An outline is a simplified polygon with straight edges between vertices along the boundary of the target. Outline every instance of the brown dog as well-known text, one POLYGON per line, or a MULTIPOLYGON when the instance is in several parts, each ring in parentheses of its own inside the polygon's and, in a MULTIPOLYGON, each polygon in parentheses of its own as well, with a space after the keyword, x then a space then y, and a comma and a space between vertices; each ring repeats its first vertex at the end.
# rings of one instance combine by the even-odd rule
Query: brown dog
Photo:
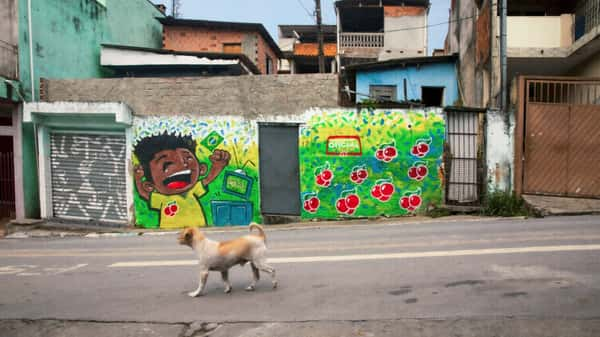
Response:
POLYGON ((206 238, 202 232, 197 228, 193 227, 184 229, 180 232, 178 240, 180 244, 189 246, 197 253, 200 268, 199 273, 199 281, 198 288, 194 291, 188 293, 189 296, 194 297, 201 296, 205 286, 209 271, 220 271, 225 285, 225 293, 231 292, 231 286, 228 279, 228 270, 233 266, 239 264, 243 266, 249 261, 251 265, 253 274, 253 282, 245 289, 251 291, 255 289, 256 283, 259 279, 261 270, 270 274, 272 278, 273 288, 277 288, 277 282, 275 276, 275 269, 266 264, 266 239, 264 231, 262 227, 256 224, 251 224, 249 228, 250 233, 254 227, 258 230, 259 234, 251 234, 229 241, 219 242, 206 238))

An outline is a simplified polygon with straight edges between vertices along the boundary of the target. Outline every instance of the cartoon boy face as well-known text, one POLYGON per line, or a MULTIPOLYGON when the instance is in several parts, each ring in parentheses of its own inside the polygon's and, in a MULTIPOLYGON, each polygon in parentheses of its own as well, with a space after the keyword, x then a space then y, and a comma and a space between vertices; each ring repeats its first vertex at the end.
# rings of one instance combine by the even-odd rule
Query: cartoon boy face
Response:
POLYGON ((204 176, 207 172, 208 168, 206 164, 200 163, 192 152, 185 148, 179 148, 175 149, 168 149, 157 152, 149 163, 150 173, 152 180, 145 182, 152 184, 153 189, 164 195, 171 195, 184 193, 190 189, 197 181, 200 176, 204 176))
POLYGON ((211 166, 209 171, 207 163, 200 163, 195 155, 196 143, 190 136, 178 136, 165 133, 164 134, 145 138, 136 145, 135 152, 141 164, 134 168, 134 175, 137 189, 141 197, 146 200, 150 200, 150 194, 154 192, 164 196, 182 195, 192 189, 200 182, 204 186, 210 184, 228 164, 230 159, 230 154, 224 150, 216 150, 208 157, 211 166), (204 177, 199 181, 199 177, 204 177))

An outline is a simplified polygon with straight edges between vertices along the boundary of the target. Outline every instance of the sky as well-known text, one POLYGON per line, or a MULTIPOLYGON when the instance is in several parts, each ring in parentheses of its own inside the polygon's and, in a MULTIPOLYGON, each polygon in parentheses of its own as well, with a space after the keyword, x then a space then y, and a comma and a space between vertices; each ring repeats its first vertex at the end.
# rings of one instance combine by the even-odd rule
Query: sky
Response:
MULTIPOLYGON (((181 0, 181 18, 188 19, 242 22, 262 23, 269 32, 275 41, 278 41, 277 25, 304 24, 314 24, 315 20, 312 14, 316 3, 312 0, 190 0, 181 0)), ((431 25, 448 22, 450 0, 430 0, 431 4, 428 23, 431 25)), ((429 55, 433 49, 442 48, 447 30, 447 23, 429 28, 428 34, 429 47, 429 55)), ((336 24, 334 5, 334 0, 321 0, 323 24, 336 24)), ((166 4, 170 13, 171 0, 154 0, 153 2, 166 4)))

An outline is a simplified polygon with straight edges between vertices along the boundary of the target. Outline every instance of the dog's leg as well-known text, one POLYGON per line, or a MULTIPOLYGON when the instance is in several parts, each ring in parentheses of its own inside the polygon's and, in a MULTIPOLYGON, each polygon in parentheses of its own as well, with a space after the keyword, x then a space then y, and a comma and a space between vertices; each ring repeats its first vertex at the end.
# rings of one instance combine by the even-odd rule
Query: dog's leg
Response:
POLYGON ((210 271, 206 270, 202 269, 200 272, 200 277, 198 287, 195 291, 187 293, 191 297, 196 297, 202 295, 202 293, 206 284, 207 279, 209 272, 210 271))
POLYGON ((276 279, 276 274, 275 269, 261 260, 257 260, 259 261, 254 261, 254 262, 259 270, 263 271, 270 274, 272 278, 272 284, 274 289, 278 287, 278 283, 276 279))
POLYGON ((253 280, 251 284, 246 288, 247 291, 251 291, 255 290, 256 283, 257 283, 260 278, 260 274, 259 270, 254 263, 251 263, 252 272, 253 276, 253 280))
POLYGON ((224 292, 226 293, 230 293, 232 289, 231 285, 228 278, 228 270, 221 272, 222 279, 225 285, 225 289, 224 292))

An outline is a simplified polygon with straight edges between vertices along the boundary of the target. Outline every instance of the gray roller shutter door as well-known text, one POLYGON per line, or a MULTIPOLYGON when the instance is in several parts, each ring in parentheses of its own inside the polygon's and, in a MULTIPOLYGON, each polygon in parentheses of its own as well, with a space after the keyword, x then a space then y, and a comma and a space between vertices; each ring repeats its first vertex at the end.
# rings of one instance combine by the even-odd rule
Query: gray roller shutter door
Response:
POLYGON ((60 133, 50 133, 51 152, 52 204, 54 217, 70 219, 93 220, 104 222, 125 223, 127 219, 126 180, 126 143, 124 135, 107 135, 60 133))

